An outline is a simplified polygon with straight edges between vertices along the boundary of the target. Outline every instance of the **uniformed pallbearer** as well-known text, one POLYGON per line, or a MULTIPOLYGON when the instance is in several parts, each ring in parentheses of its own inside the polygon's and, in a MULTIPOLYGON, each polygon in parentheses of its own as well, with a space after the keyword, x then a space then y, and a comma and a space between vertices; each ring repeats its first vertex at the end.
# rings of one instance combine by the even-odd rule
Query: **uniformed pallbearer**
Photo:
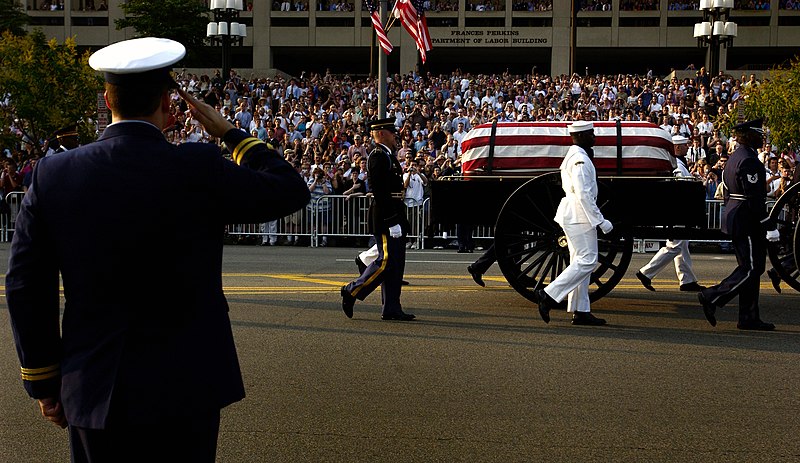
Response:
POLYGON ((382 294, 382 319, 408 321, 415 319, 413 314, 403 312, 400 301, 400 295, 405 263, 405 249, 406 236, 410 226, 406 217, 406 207, 403 201, 403 188, 402 169, 393 152, 396 146, 395 137, 395 117, 372 121, 368 127, 377 146, 368 154, 367 165, 368 180, 373 196, 369 212, 371 231, 375 238, 379 256, 368 265, 358 278, 341 288, 342 308, 347 317, 351 319, 356 299, 363 300, 380 285, 382 294))
POLYGON ((171 88, 177 87, 168 70, 186 54, 183 45, 166 39, 144 38, 120 42, 99 50, 90 59, 90 66, 106 73, 105 98, 114 121, 97 141, 39 161, 17 219, 6 283, 6 294, 25 390, 38 401, 44 417, 69 431, 72 462, 214 461, 221 408, 244 398, 244 390, 221 279, 223 231, 227 223, 258 223, 282 217, 306 205, 310 193, 295 169, 262 142, 235 128, 212 108, 181 92, 193 115, 211 135, 223 138, 235 162, 224 159, 217 145, 190 143, 174 146, 161 134, 170 116, 171 88), (63 320, 59 324, 59 273, 64 287, 63 320))
POLYGON ((756 148, 762 146, 763 137, 762 120, 758 119, 737 125, 734 129, 738 146, 729 159, 722 175, 725 207, 721 222, 721 230, 731 237, 738 264, 732 273, 718 284, 701 291, 698 295, 704 314, 711 325, 716 326, 715 310, 725 305, 735 297, 739 295, 739 316, 737 328, 744 330, 774 330, 774 324, 763 322, 760 318, 758 300, 761 276, 764 272, 767 252, 766 241, 778 241, 779 235, 776 225, 768 218, 766 206, 766 171, 762 163, 758 160, 756 148))
POLYGON ((613 226, 603 215, 596 204, 598 189, 596 179, 596 172, 592 161, 595 138, 592 121, 576 121, 570 125, 568 129, 573 142, 560 166, 561 179, 565 197, 561 199, 554 220, 564 229, 570 255, 570 264, 546 288, 537 290, 536 294, 539 301, 539 314, 546 323, 550 321, 549 311, 567 297, 567 311, 572 314, 572 325, 604 325, 606 321, 590 313, 590 303, 588 291, 590 279, 598 260, 597 226, 606 234, 612 232, 613 226))

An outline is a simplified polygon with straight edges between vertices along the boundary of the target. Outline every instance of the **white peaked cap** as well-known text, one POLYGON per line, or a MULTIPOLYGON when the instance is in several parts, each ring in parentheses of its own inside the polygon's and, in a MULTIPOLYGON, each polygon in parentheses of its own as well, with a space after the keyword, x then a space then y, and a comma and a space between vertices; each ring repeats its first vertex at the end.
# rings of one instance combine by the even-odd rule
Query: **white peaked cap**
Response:
POLYGON ((169 72, 171 66, 181 60, 186 54, 185 48, 181 43, 169 39, 150 37, 145 37, 118 42, 105 47, 92 54, 89 59, 89 65, 95 70, 104 72, 106 81, 113 84, 126 84, 135 81, 150 80, 171 79, 169 72))
POLYGON ((593 123, 590 121, 576 121, 568 126, 569 133, 576 133, 586 131, 593 130, 593 123))
POLYGON ((672 137, 672 141, 674 145, 688 144, 689 140, 688 138, 681 135, 673 135, 672 137))

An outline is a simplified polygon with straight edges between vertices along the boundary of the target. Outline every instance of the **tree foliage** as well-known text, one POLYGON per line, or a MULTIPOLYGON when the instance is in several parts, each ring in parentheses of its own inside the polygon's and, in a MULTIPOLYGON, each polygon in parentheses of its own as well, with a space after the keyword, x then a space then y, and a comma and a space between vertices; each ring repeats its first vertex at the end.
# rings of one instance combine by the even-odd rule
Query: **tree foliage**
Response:
POLYGON ((7 31, 14 35, 20 36, 26 34, 25 26, 29 23, 29 18, 18 0, 0 0, 0 33, 7 31))
POLYGON ((117 29, 132 27, 140 37, 152 36, 171 39, 182 43, 187 49, 187 54, 196 54, 203 48, 209 11, 204 1, 199 0, 130 0, 119 4, 127 17, 115 20, 115 25, 117 29))
POLYGON ((744 93, 745 97, 745 114, 749 119, 763 117, 770 132, 770 142, 781 150, 789 146, 797 147, 800 140, 800 60, 796 56, 787 67, 772 69, 759 85, 746 89, 744 93))
POLYGON ((0 106, 0 121, 4 131, 0 136, 5 147, 19 141, 19 134, 12 133, 7 129, 12 126, 21 131, 23 136, 33 142, 35 151, 41 152, 41 143, 56 130, 77 123, 84 142, 93 140, 95 131, 92 119, 96 113, 98 92, 103 91, 102 80, 88 65, 89 52, 79 55, 74 38, 68 38, 62 45, 54 39, 48 41, 40 29, 36 29, 27 36, 19 37, 5 31, 0 38, 0 95, 4 100, 0 106))

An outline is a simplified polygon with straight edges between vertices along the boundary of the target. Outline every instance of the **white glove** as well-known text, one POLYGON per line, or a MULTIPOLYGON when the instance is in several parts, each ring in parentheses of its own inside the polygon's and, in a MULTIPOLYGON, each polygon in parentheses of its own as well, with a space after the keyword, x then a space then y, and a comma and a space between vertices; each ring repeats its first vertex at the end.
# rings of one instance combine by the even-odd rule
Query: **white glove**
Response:
POLYGON ((392 238, 400 238, 402 235, 402 230, 401 225, 397 224, 395 225, 390 227, 389 229, 389 233, 392 238))
POLYGON ((609 234, 613 229, 613 225, 610 221, 606 220, 603 220, 599 226, 603 234, 609 234))
POLYGON ((776 229, 772 230, 768 230, 766 236, 767 240, 771 242, 775 242, 779 241, 780 237, 779 231, 776 229))

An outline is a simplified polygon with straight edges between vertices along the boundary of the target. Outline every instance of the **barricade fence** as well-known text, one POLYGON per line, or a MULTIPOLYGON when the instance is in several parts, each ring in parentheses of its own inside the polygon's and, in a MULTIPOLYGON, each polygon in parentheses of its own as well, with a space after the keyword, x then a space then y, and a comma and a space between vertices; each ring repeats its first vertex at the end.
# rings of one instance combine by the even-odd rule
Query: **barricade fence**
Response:
MULTIPOLYGON (((259 224, 231 224, 226 227, 226 235, 233 237, 260 237, 262 244, 307 243, 312 247, 327 246, 329 238, 370 238, 368 211, 372 197, 361 195, 353 196, 327 195, 319 198, 312 199, 306 207, 281 219, 259 224)), ((411 226, 408 238, 410 247, 416 249, 434 248, 450 246, 458 238, 458 227, 431 223, 430 198, 419 203, 411 199, 406 199, 406 215, 411 226)), ((16 216, 24 196, 24 192, 11 192, 4 197, 6 206, 0 215, 0 241, 9 242, 13 234, 16 216)), ((707 229, 720 229, 723 200, 706 200, 707 229)), ((472 229, 472 240, 493 240, 493 226, 479 226, 472 229)), ((634 250, 644 252, 643 240, 635 240, 634 250)), ((776 201, 767 201, 767 209, 771 209, 776 201)))

